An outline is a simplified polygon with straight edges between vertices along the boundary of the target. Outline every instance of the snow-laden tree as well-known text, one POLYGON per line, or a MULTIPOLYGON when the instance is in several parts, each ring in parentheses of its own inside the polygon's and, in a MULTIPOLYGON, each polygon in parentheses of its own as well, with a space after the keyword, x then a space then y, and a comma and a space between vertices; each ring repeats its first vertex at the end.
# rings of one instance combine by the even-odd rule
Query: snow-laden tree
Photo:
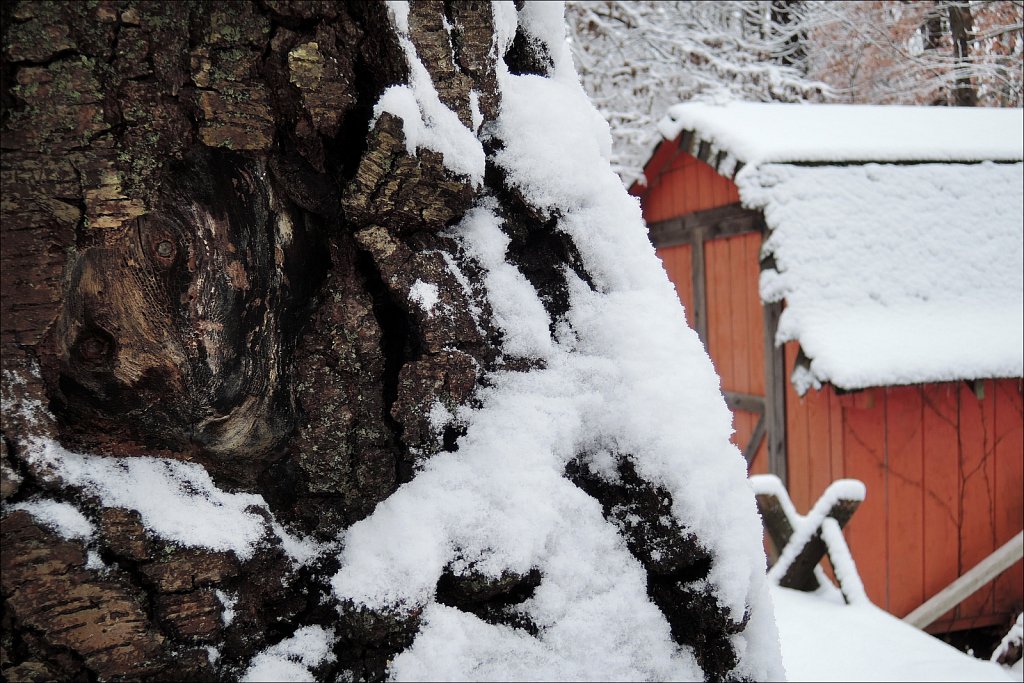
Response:
POLYGON ((572 49, 582 81, 594 104, 611 124, 614 142, 612 164, 627 184, 642 174, 642 165, 659 139, 655 125, 673 103, 696 100, 793 101, 811 100, 868 104, 926 104, 998 106, 1024 105, 1024 4, 1018 0, 979 2, 944 0, 906 3, 893 0, 846 2, 803 0, 735 0, 722 2, 602 1, 567 2, 567 15, 572 49))
POLYGON ((948 0, 910 3, 878 0, 870 2, 791 2, 791 23, 776 27, 780 34, 805 46, 795 65, 809 76, 829 83, 838 102, 1015 107, 1024 105, 1024 4, 1018 0, 975 2, 948 0))
POLYGON ((2 180, 2 520, 0 666, 5 680, 237 679, 780 679, 779 644, 766 589, 760 524, 715 374, 649 245, 640 214, 608 165, 609 131, 578 84, 557 3, 364 3, 265 0, 239 3, 33 2, 3 3, 2 180))
POLYGON ((642 167, 659 138, 655 124, 674 103, 699 100, 800 101, 818 96, 825 86, 805 77, 802 69, 791 66, 795 30, 779 24, 791 18, 770 3, 739 0, 704 2, 645 0, 630 2, 614 0, 588 1, 568 2, 566 11, 573 54, 584 86, 594 104, 610 124, 613 136, 612 165, 627 184, 642 174, 642 167))

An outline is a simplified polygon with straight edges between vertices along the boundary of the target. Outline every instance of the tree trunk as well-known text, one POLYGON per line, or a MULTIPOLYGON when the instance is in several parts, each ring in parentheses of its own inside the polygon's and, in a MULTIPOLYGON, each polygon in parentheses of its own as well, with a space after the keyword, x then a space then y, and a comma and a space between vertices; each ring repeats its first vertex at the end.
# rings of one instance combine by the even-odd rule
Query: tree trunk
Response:
MULTIPOLYGON (((441 154, 421 146, 410 153, 401 118, 373 108, 388 87, 415 79, 384 4, 263 0, 254 3, 26 2, 3 4, 3 155, 2 348, 4 379, 2 494, 4 499, 0 665, 7 680, 236 679, 258 652, 310 624, 335 629, 334 657, 316 666, 316 677, 382 679, 392 658, 413 641, 418 619, 331 604, 329 581, 339 564, 330 554, 295 570, 278 537, 250 554, 190 547, 155 534, 131 507, 114 505, 86 484, 56 477, 33 454, 42 437, 73 451, 122 458, 151 457, 202 465, 220 489, 262 494, 268 507, 256 511, 326 543, 373 511, 435 454, 458 449, 458 421, 436 422, 468 404, 495 368, 531 372, 539 362, 507 353, 476 274, 481 266, 446 233, 484 192, 494 196, 510 242, 506 258, 523 272, 555 319, 567 309, 566 272, 590 281, 574 246, 490 162, 481 186, 447 169, 441 154), (19 504, 42 496, 73 503, 99 530, 91 544, 62 536, 19 504)), ((624 527, 627 546, 649 572, 649 596, 667 617, 677 643, 690 647, 708 679, 723 679, 738 663, 732 637, 743 629, 709 594, 694 587, 713 565, 707 546, 665 517, 672 496, 620 461, 621 476, 611 483, 576 465, 565 475, 599 501, 609 521, 632 514, 644 524, 624 527)), ((486 130, 500 110, 495 61, 503 59, 513 73, 546 74, 551 65, 542 45, 520 34, 505 55, 495 54, 491 3, 413 2, 409 35, 442 101, 468 128, 486 130)), ((448 570, 437 587, 438 601, 531 632, 530 622, 504 608, 528 598, 541 577, 534 572, 487 579, 448 570)))
POLYGON ((949 2, 948 9, 950 29, 953 45, 953 50, 957 74, 954 92, 954 105, 959 106, 977 106, 977 91, 969 74, 970 68, 970 43, 973 38, 973 18, 968 2, 949 2))

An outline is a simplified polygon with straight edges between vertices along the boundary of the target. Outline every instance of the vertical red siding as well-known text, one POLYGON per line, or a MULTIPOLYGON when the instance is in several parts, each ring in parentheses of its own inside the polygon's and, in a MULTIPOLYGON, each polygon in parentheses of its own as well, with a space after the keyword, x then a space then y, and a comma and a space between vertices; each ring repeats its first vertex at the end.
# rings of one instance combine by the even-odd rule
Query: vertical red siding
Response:
POLYGON ((830 470, 833 480, 849 477, 845 470, 845 462, 843 446, 843 433, 844 429, 843 418, 843 408, 839 397, 835 392, 832 386, 826 385, 821 391, 826 394, 829 407, 829 433, 831 464, 830 470))
POLYGON ((735 385, 733 373, 733 365, 731 315, 732 280, 730 274, 729 248, 727 240, 712 240, 705 243, 705 261, 707 309, 708 351, 722 382, 723 389, 733 389, 735 385))
MULTIPOLYGON (((758 282, 760 271, 758 258, 762 239, 761 233, 748 233, 734 238, 739 254, 739 262, 736 267, 743 273, 743 283, 742 296, 737 303, 738 313, 744 324, 745 341, 737 345, 737 351, 745 361, 746 379, 742 391, 757 396, 764 396, 764 324, 761 303, 758 291, 758 282)), ((750 414, 749 421, 751 436, 760 418, 760 414, 750 414)), ((766 449, 764 440, 759 450, 766 449)))
MULTIPOLYGON (((1024 478, 1024 386, 1020 380, 997 380, 988 387, 994 395, 995 409, 995 523, 996 545, 1002 546, 1024 527, 1024 497, 1022 493, 1024 478)), ((1024 585, 1024 562, 1019 561, 997 580, 995 586, 996 610, 1001 611, 1012 595, 1019 596, 1024 585)))
MULTIPOLYGON (((757 293, 750 287, 748 268, 746 257, 746 236, 741 235, 724 240, 728 245, 729 269, 732 279, 729 306, 733 359, 733 390, 750 393, 750 348, 746 300, 757 293)), ((743 411, 735 411, 734 415, 736 444, 741 450, 746 447, 755 427, 757 418, 754 413, 743 411)), ((750 234, 759 241, 760 235, 756 233, 750 234)))
POLYGON ((807 443, 808 487, 810 500, 815 500, 834 479, 832 471, 830 431, 829 394, 820 392, 814 392, 805 398, 807 443))
POLYGON ((889 577, 889 611, 897 616, 903 617, 924 601, 923 586, 923 468, 922 399, 920 386, 886 387, 886 449, 888 464, 887 489, 884 494, 887 498, 889 577))
MULTIPOLYGON (((977 399, 971 387, 964 383, 960 383, 959 427, 960 463, 962 487, 960 541, 960 572, 966 571, 983 559, 995 549, 994 510, 994 480, 995 476, 992 433, 994 429, 994 401, 977 399)), ((990 613, 994 610, 993 584, 989 584, 962 603, 958 613, 959 618, 990 613)), ((991 383, 986 381, 987 389, 991 392, 991 383)))
MULTIPOLYGON (((1024 457, 1024 413, 1021 406, 1022 387, 1019 378, 984 381, 982 398, 978 398, 972 387, 963 382, 925 386, 925 483, 925 599, 933 595, 1019 532, 1024 524, 1022 501, 1024 457)), ((1020 610, 1023 590, 1020 562, 928 628, 933 631, 956 630, 1001 623, 1020 610)))
MULTIPOLYGON (((924 563, 923 592, 926 599, 937 593, 956 579, 960 571, 959 563, 960 543, 959 533, 961 513, 959 501, 961 488, 958 439, 958 419, 959 387, 954 383, 924 385, 922 426, 923 434, 923 451, 927 466, 923 467, 924 513, 924 563)), ((940 620, 952 620, 955 616, 952 610, 940 620)))
POLYGON ((843 436, 844 468, 847 476, 863 481, 867 488, 866 498, 847 527, 847 538, 869 598, 877 605, 887 609, 889 602, 888 569, 890 565, 887 520, 887 489, 886 430, 885 426, 886 400, 885 391, 871 389, 843 397, 843 436))
MULTIPOLYGON (((759 272, 758 257, 761 241, 761 234, 752 232, 727 238, 711 240, 705 243, 705 265, 707 281, 708 325, 708 351, 721 378, 723 390, 764 396, 763 318, 757 287, 759 272)), ((747 446, 759 419, 759 414, 738 410, 734 414, 734 429, 733 441, 741 450, 747 446)), ((767 471, 766 447, 762 446, 751 468, 752 472, 767 471)))
POLYGON ((658 248, 657 253, 661 260, 669 278, 675 286, 676 291, 684 307, 687 323, 692 327, 693 323, 692 248, 689 244, 658 248))
MULTIPOLYGON (((787 409, 790 491, 800 512, 807 511, 830 481, 847 476, 865 481, 868 496, 847 528, 847 537, 870 598, 878 605, 902 617, 1011 538, 1024 526, 1024 473, 1024 417, 1021 380, 992 380, 984 382, 984 398, 979 400, 970 386, 962 382, 867 389, 838 397, 830 386, 798 398, 789 388, 787 409)), ((931 631, 955 630, 998 623, 1020 608, 1023 568, 1020 563, 935 623, 931 631)), ((787 369, 791 372, 796 353, 795 346, 787 345, 787 369)))
POLYGON ((788 484, 790 496, 800 512, 806 512, 822 491, 811 491, 808 435, 807 402, 818 398, 816 394, 809 393, 802 397, 798 396, 788 378, 792 373, 798 349, 797 344, 790 342, 785 345, 786 407, 786 437, 788 484))

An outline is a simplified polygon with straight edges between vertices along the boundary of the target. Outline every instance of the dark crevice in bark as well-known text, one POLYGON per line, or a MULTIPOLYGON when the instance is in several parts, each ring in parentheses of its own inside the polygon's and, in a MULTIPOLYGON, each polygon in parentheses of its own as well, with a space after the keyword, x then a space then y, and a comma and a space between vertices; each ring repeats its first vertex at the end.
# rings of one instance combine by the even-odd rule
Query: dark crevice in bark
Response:
POLYGON ((524 575, 508 573, 497 578, 487 577, 471 572, 467 574, 454 574, 450 570, 445 572, 438 581, 436 592, 437 602, 468 612, 493 625, 502 625, 524 630, 532 636, 539 635, 539 629, 527 614, 517 611, 516 607, 532 597, 542 581, 542 575, 539 570, 533 569, 524 575))
MULTIPOLYGON (((279 3, 271 3, 266 0, 257 0, 255 5, 259 12, 276 24, 296 32, 307 32, 316 28, 323 18, 321 14, 316 11, 312 3, 306 3, 309 7, 309 13, 305 15, 280 11, 282 7, 274 7, 279 3)), ((297 9, 302 10, 301 4, 297 9)))
POLYGON ((458 439, 466 435, 467 431, 465 426, 452 424, 445 427, 442 434, 442 450, 446 452, 458 452, 458 439))
POLYGON ((325 233, 335 229, 341 213, 340 194, 337 184, 327 174, 318 172, 307 160, 300 155, 286 150, 297 149, 299 143, 287 137, 279 143, 279 149, 270 159, 269 166, 276 180, 285 191, 290 199, 303 209, 329 220, 325 233))
POLYGON ((543 43, 527 35, 520 26, 517 30, 513 40, 504 56, 504 61, 513 75, 536 75, 545 76, 549 74, 554 65, 553 61, 543 43))
POLYGON ((665 616, 677 643, 691 647, 698 663, 710 680, 724 680, 735 667, 738 660, 730 638, 745 629, 747 617, 737 624, 717 600, 713 587, 705 583, 712 566, 712 557, 693 533, 680 526, 672 514, 672 497, 668 491, 641 478, 629 458, 621 455, 617 457, 617 480, 612 481, 591 469, 585 456, 574 459, 566 466, 566 477, 601 504, 605 518, 619 529, 630 551, 646 569, 648 595, 665 616))
MULTIPOLYGON (((222 627, 222 633, 215 643, 222 646, 222 657, 218 664, 222 675, 232 673, 237 677, 242 674, 255 652, 276 644, 290 637, 301 627, 311 625, 321 625, 331 628, 338 618, 337 610, 330 597, 330 579, 338 570, 337 558, 324 556, 312 564, 301 567, 297 573, 287 578, 285 587, 290 594, 299 597, 298 601, 288 613, 286 619, 268 618, 263 628, 263 636, 258 647, 250 644, 245 636, 239 637, 233 634, 234 623, 222 627)), ((238 596, 246 578, 240 577, 231 584, 219 586, 238 596)))
POLYGON ((411 645, 419 629, 419 609, 407 614, 381 613, 358 607, 348 602, 343 602, 338 611, 341 617, 337 629, 339 638, 334 648, 336 658, 335 671, 349 671, 353 674, 350 680, 367 681, 385 681, 392 660, 402 651, 411 645))
POLYGON ((9 468, 18 479, 14 483, 14 489, 12 493, 4 492, 3 505, 13 504, 21 501, 35 494, 38 489, 29 469, 17 454, 18 444, 14 439, 10 439, 4 431, 0 430, 0 438, 3 456, 0 460, 0 464, 9 468))
POLYGON ((23 674, 32 677, 24 679, 42 681, 59 677, 78 683, 96 683, 100 680, 96 672, 87 667, 85 659, 69 648, 57 646, 47 641, 47 634, 41 630, 31 627, 10 630, 6 627, 9 619, 13 620, 5 601, 0 609, 0 625, 4 625, 4 634, 11 634, 10 648, 8 652, 9 661, 16 666, 5 669, 5 679, 13 683, 21 679, 12 669, 17 670, 19 666, 39 664, 44 667, 41 672, 37 669, 29 669, 23 674))
POLYGON ((462 64, 464 59, 462 57, 463 51, 462 27, 457 15, 453 0, 443 0, 442 10, 444 19, 447 21, 450 28, 448 35, 452 49, 453 65, 457 71, 463 72, 462 64))
POLYGON ((366 283, 366 289, 373 301, 373 311, 381 331, 381 347, 384 357, 383 394, 383 411, 382 420, 391 432, 395 454, 396 481, 398 485, 410 481, 413 475, 412 461, 402 439, 403 426, 392 416, 392 409, 398 397, 399 377, 403 365, 419 356, 423 351, 416 346, 416 337, 406 309, 395 299, 370 255, 361 251, 357 257, 357 266, 366 283))
MULTIPOLYGON (((10 117, 18 108, 23 106, 15 96, 13 90, 15 83, 15 74, 17 67, 5 60, 0 60, 0 128, 6 129, 10 117)), ((10 3, 2 3, 2 8, 5 12, 9 11, 10 3)), ((3 147, 2 141, 0 147, 3 147)))
POLYGON ((259 489, 271 510, 276 514, 284 514, 295 506, 302 491, 302 474, 292 454, 287 455, 270 463, 257 480, 259 489))
POLYGON ((372 42, 374 22, 387 21, 384 5, 360 4, 349 5, 353 18, 362 31, 364 37, 353 49, 353 66, 355 102, 343 118, 337 136, 323 140, 329 168, 339 187, 345 187, 352 180, 367 149, 368 139, 367 133, 375 105, 383 92, 389 87, 407 81, 408 71, 401 49, 392 36, 383 50, 372 42))
POLYGON ((336 137, 323 140, 329 170, 340 188, 346 186, 355 174, 360 161, 367 151, 368 135, 375 105, 386 88, 400 82, 405 75, 399 72, 390 74, 368 58, 363 47, 371 41, 364 27, 364 39, 353 49, 352 73, 354 77, 355 102, 342 120, 336 137))
POLYGON ((109 65, 113 65, 118 56, 119 41, 121 36, 123 25, 120 18, 113 23, 113 32, 110 41, 110 47, 109 54, 104 62, 109 65))

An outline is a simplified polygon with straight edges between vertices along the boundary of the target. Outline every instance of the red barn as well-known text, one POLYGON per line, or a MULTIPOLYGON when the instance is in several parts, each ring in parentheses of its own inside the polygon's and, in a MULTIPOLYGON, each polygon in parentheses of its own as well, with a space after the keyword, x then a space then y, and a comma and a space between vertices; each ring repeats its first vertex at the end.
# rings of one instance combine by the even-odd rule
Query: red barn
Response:
MULTIPOLYGON (((734 412, 735 442, 746 454, 752 473, 772 472, 783 478, 798 509, 806 512, 830 481, 847 476, 867 484, 867 498, 847 528, 847 537, 871 600, 898 616, 904 616, 1017 534, 1024 525, 1022 467, 1024 460, 1024 163, 1024 117, 1020 110, 733 103, 720 106, 693 103, 675 106, 659 126, 664 139, 645 166, 645 183, 634 184, 655 247, 721 377, 724 395, 734 412)), ((1023 566, 1019 562, 928 629, 950 631, 1004 623, 1021 611, 1023 566)))

